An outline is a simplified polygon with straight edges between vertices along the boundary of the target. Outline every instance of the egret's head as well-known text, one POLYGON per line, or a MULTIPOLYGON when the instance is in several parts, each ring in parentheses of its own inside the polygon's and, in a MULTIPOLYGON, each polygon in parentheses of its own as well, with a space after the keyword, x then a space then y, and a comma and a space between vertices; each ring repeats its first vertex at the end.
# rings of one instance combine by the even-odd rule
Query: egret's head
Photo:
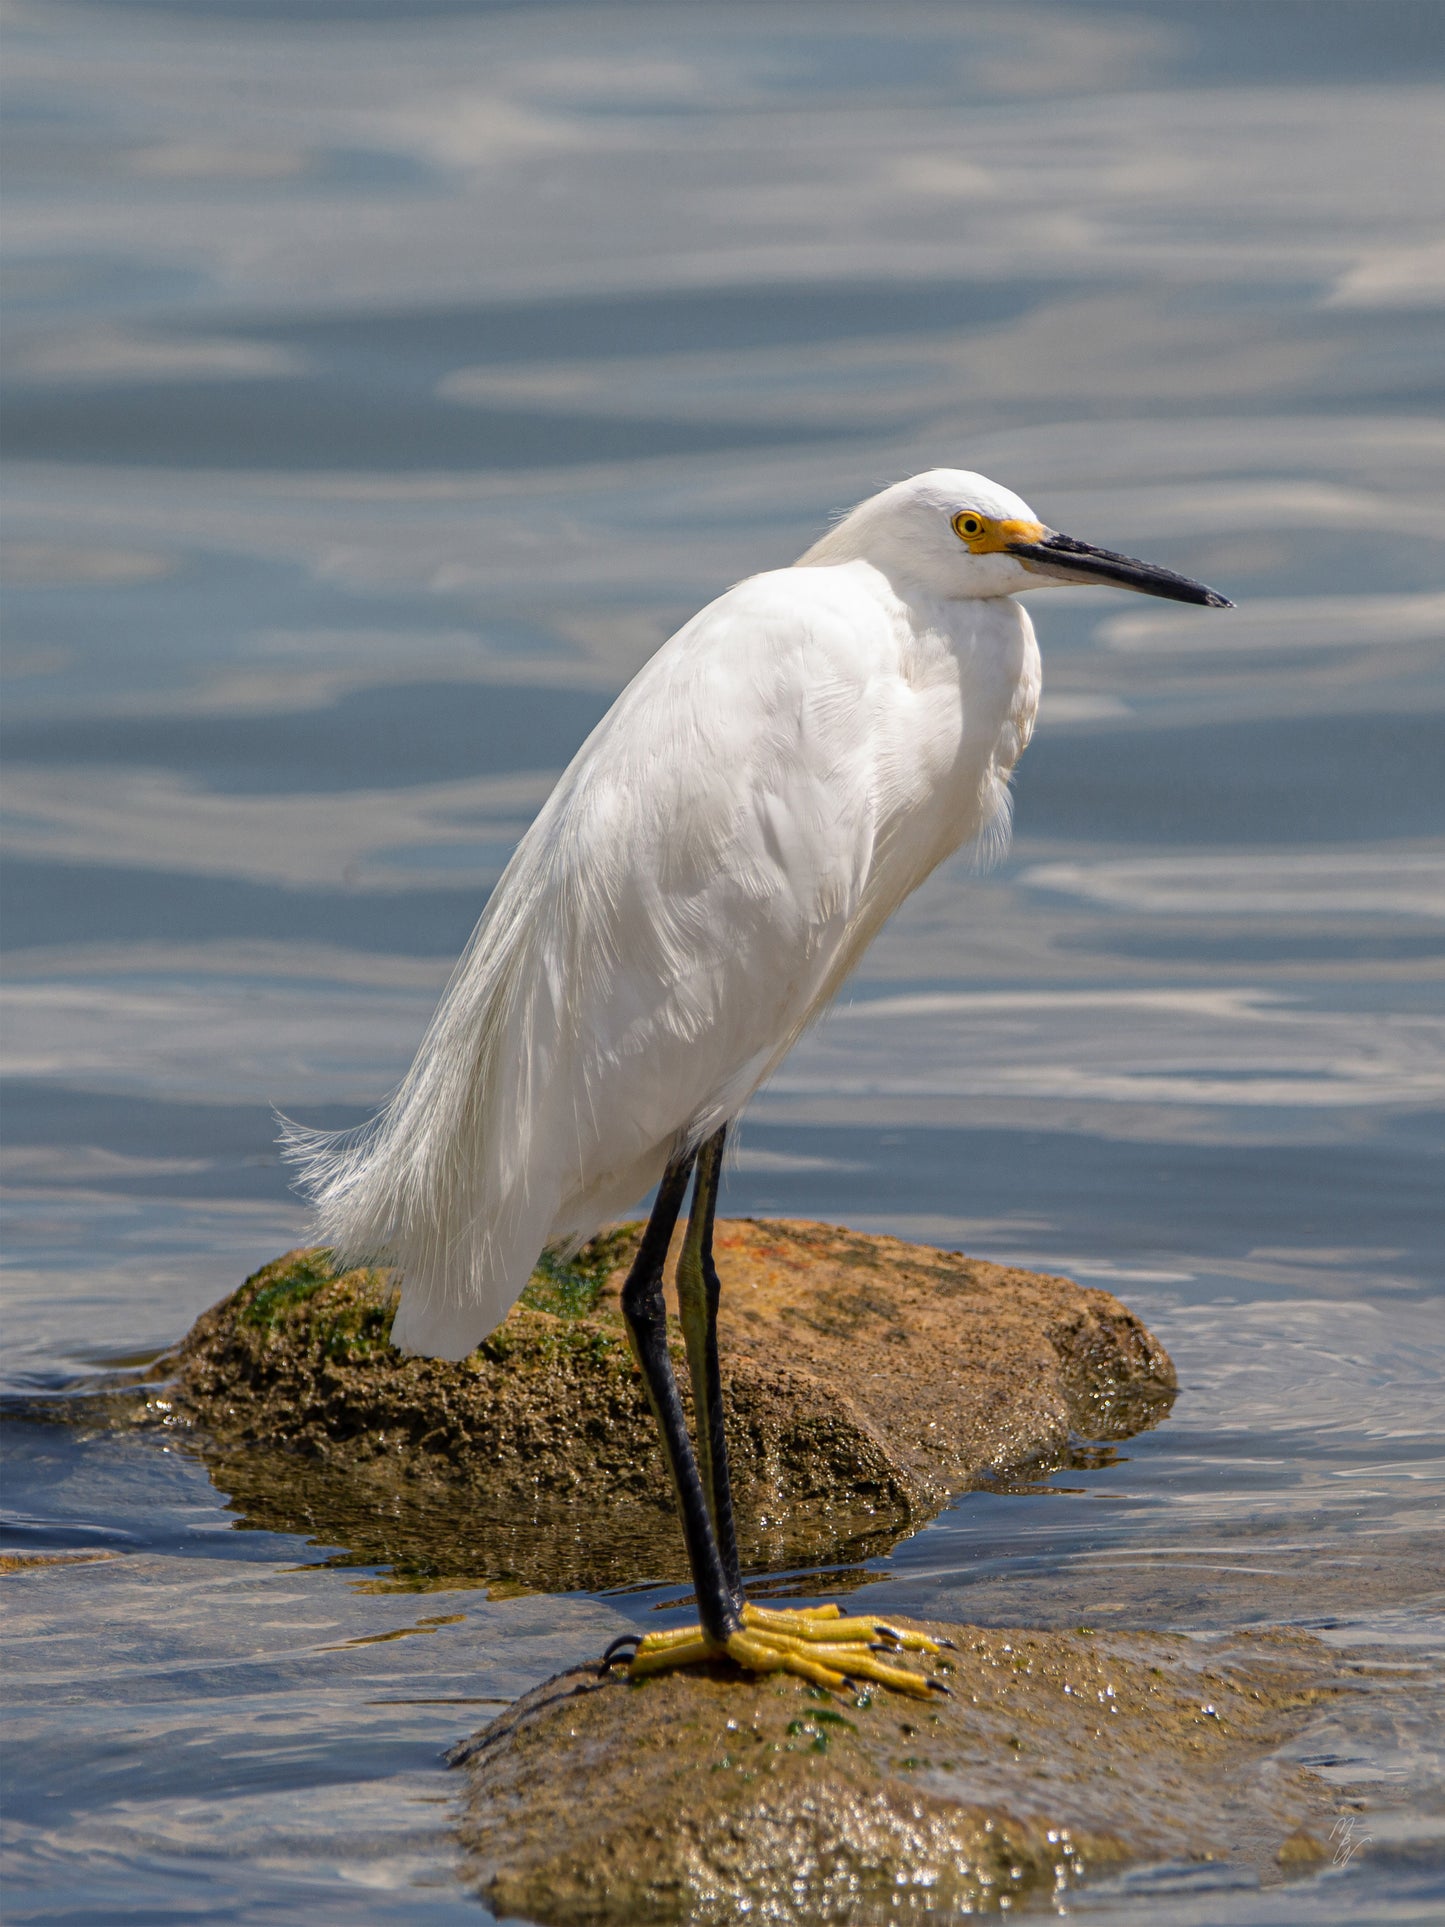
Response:
POLYGON ((1048 527, 1019 496, 978 474, 939 468, 900 482, 858 505, 800 559, 800 566, 822 566, 852 560, 866 560, 894 579, 943 599, 999 597, 1065 583, 1107 584, 1161 597, 1213 607, 1233 606, 1224 596, 1172 571, 1062 535, 1048 527))

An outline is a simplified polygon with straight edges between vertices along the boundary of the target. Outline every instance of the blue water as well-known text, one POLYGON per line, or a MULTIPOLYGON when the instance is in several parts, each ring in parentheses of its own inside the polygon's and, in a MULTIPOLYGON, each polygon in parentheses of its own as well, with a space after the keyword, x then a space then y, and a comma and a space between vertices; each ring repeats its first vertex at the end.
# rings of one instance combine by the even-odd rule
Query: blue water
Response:
MULTIPOLYGON (((1215 582, 1240 604, 1220 617, 1085 589, 1039 597, 1044 711, 1017 780, 1014 848, 988 875, 950 864, 886 931, 837 1016, 799 1048, 749 1115, 724 1208, 835 1218, 1059 1270, 1118 1291, 1169 1343, 1184 1389, 1165 1425, 1037 1491, 976 1492, 876 1564, 867 1597, 881 1606, 1060 1624, 1300 1624, 1411 1669, 1409 1691, 1358 1693, 1298 1745, 1367 1808, 1323 1877, 1261 1889, 1220 1868, 1147 1870, 1066 1903, 1114 1921, 1278 1924, 1434 1920, 1444 1907, 1440 1581, 1445 913, 1439 204, 1445 19, 1432 0, 1073 0, 1019 7, 337 4, 29 4, 7 28, 6 615, 7 1385, 44 1390, 153 1350, 305 1227, 274 1154, 270 1106, 338 1125, 363 1116, 400 1074, 491 883, 570 752, 647 653, 728 581, 793 558, 833 513, 885 481, 940 462, 995 474, 1056 526, 1215 582)), ((677 1595, 662 1587, 601 1599, 403 1593, 309 1541, 249 1529, 191 1458, 146 1440, 6 1423, 13 1549, 98 1555, 9 1575, 9 1918, 481 1922, 454 1871, 439 1750, 505 1700, 677 1595)))

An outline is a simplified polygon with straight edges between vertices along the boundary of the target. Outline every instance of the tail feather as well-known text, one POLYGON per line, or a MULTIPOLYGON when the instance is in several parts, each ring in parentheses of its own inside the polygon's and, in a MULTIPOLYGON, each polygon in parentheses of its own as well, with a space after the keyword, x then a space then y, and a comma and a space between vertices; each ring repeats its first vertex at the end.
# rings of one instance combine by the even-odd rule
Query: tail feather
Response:
POLYGON ((317 1233, 344 1263, 388 1262, 400 1268, 404 1288, 392 1337, 406 1349, 454 1359, 465 1355, 502 1320, 522 1290, 549 1231, 558 1199, 548 1160, 537 1158, 537 1100, 556 1052, 556 1025, 544 984, 529 967, 530 880, 525 863, 520 875, 502 880, 459 965, 406 1078, 381 1113, 357 1131, 318 1132, 281 1119, 282 1154, 297 1172, 297 1187, 315 1206, 317 1233))

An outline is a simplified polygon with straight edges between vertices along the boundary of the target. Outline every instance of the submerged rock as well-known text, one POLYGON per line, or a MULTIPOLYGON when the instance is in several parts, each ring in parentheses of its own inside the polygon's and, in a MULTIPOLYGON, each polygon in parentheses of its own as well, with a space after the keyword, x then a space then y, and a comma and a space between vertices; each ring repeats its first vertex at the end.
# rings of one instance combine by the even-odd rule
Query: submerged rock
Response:
POLYGON ((1215 1639, 999 1631, 924 1624, 957 1648, 922 1663, 953 1695, 920 1703, 881 1691, 833 1696, 788 1677, 743 1678, 725 1668, 658 1676, 635 1684, 585 1668, 539 1686, 456 1754, 470 1776, 459 1827, 472 1878, 492 1912, 559 1927, 764 1920, 782 1926, 968 1912, 1057 1895, 1083 1876, 1143 1860, 1226 1859, 1268 1880, 1317 1868, 1343 1796, 1278 1753, 1335 1684, 1335 1661, 1321 1642, 1284 1632, 1215 1639))
MULTIPOLYGON (((191 1429, 218 1483, 254 1524, 309 1533, 405 1571, 557 1588, 686 1575, 659 1446, 619 1310, 619 1294, 641 1227, 605 1232, 567 1263, 546 1257, 506 1323, 459 1364, 403 1356, 388 1341, 396 1294, 384 1271, 333 1272, 325 1251, 295 1251, 266 1267, 200 1319, 178 1349, 155 1368, 149 1415, 191 1429)), ((724 1282, 720 1343, 744 1558, 751 1566, 846 1561, 884 1550, 962 1489, 1007 1469, 1064 1463, 1072 1438, 1120 1439, 1158 1421, 1176 1385, 1168 1355, 1133 1315, 1107 1292, 942 1251, 808 1222, 728 1221, 717 1225, 717 1255, 724 1282)))

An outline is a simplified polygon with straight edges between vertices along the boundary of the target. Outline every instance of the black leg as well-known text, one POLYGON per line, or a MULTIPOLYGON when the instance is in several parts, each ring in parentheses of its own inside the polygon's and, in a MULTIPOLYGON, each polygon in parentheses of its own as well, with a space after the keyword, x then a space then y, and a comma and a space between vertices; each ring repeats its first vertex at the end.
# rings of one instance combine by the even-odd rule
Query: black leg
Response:
POLYGON ((694 1153, 672 1160, 663 1176, 654 1207, 622 1293, 622 1307, 657 1423, 679 1503, 702 1627, 710 1638, 720 1643, 740 1626, 739 1614, 723 1565, 689 1438, 668 1349, 662 1270, 694 1162, 694 1153))
POLYGON ((717 1323, 720 1283, 712 1255, 713 1230, 726 1129, 724 1125, 698 1152, 689 1225, 677 1268, 676 1283, 693 1395, 700 1473, 727 1583, 735 1605, 741 1606, 743 1594, 730 1484, 717 1340, 717 1323))

